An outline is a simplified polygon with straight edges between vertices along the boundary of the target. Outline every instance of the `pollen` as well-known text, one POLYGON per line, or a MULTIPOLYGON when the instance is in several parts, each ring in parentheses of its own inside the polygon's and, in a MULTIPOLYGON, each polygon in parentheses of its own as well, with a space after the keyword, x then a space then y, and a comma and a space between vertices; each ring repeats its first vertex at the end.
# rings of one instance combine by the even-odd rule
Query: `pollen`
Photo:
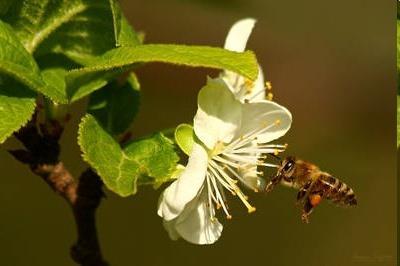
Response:
POLYGON ((278 118, 275 122, 276 126, 277 125, 281 124, 281 120, 279 119, 278 118))
POLYGON ((273 98, 273 93, 269 92, 267 95, 267 99, 271 101, 273 98))
POLYGON ((251 91, 253 86, 254 86, 253 80, 252 82, 250 79, 246 79, 245 82, 245 86, 247 91, 251 91))
POLYGON ((248 213, 252 213, 256 211, 256 208, 252 206, 249 208, 248 209, 248 213))
POLYGON ((314 194, 316 195, 312 195, 309 197, 311 205, 313 206, 317 206, 322 200, 322 197, 318 194, 314 194))
POLYGON ((268 80, 265 84, 265 86, 267 89, 268 90, 272 90, 272 83, 269 81, 268 80))

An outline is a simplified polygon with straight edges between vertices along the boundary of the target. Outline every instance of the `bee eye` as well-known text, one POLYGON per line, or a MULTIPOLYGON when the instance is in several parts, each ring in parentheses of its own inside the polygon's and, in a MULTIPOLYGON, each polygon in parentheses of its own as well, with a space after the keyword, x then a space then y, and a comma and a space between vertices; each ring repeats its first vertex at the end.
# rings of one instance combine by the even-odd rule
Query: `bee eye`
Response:
POLYGON ((283 170, 286 172, 290 171, 294 165, 294 162, 290 160, 291 161, 289 161, 284 165, 283 170))

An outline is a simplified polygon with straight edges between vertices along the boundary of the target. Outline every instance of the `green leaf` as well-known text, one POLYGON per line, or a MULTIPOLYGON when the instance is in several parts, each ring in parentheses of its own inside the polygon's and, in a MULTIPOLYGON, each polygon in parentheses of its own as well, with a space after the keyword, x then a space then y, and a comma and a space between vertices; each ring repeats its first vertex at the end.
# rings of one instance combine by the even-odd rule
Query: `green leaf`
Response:
POLYGON ((57 93, 58 95, 62 95, 63 100, 61 101, 66 103, 67 99, 67 94, 66 90, 65 77, 67 72, 68 71, 61 67, 57 67, 55 68, 49 68, 42 71, 42 77, 44 81, 47 85, 52 87, 57 93))
POLYGON ((126 18, 122 14, 120 24, 121 22, 121 28, 119 34, 118 41, 118 45, 121 46, 134 46, 142 44, 142 40, 139 35, 133 28, 129 23, 126 18))
POLYGON ((38 67, 34 59, 25 49, 15 35, 11 27, 0 20, 0 72, 18 81, 28 87, 38 92, 40 92, 51 99, 56 102, 63 103, 67 101, 65 93, 63 94, 53 88, 45 83, 42 78, 38 67))
POLYGON ((194 133, 193 126, 188 124, 181 124, 176 128, 175 133, 175 140, 178 145, 183 152, 187 155, 190 155, 194 142, 194 133))
POLYGON ((142 43, 138 35, 133 29, 122 12, 120 6, 118 2, 113 0, 109 0, 110 2, 111 9, 113 16, 113 22, 115 38, 117 47, 122 46, 134 46, 138 45, 142 43))
POLYGON ((163 180, 169 179, 171 175, 175 172, 179 158, 175 152, 173 142, 160 133, 157 133, 152 136, 141 140, 132 142, 124 148, 124 152, 129 158, 133 158, 140 164, 142 169, 146 173, 139 179, 139 183, 147 184, 152 183, 156 183, 163 180))
POLYGON ((31 117, 34 112, 36 106, 35 101, 36 96, 34 93, 23 86, 10 79, 0 77, 0 143, 3 143, 11 134, 19 129, 26 124, 31 117))
POLYGON ((98 174, 109 189, 122 196, 128 196, 136 193, 137 189, 137 184, 147 184, 152 181, 156 183, 160 180, 175 173, 178 159, 171 142, 161 134, 156 134, 152 137, 133 142, 123 150, 119 145, 101 126, 92 115, 88 114, 82 120, 79 129, 78 142, 83 153, 83 157, 98 174))
POLYGON ((66 78, 67 84, 67 88, 71 101, 75 101, 83 97, 100 88, 106 84, 108 79, 112 78, 116 75, 131 68, 139 63, 160 62, 195 67, 205 67, 221 69, 225 69, 236 72, 252 80, 255 79, 258 73, 258 68, 255 56, 250 50, 243 53, 234 52, 219 48, 200 46, 150 44, 148 45, 140 45, 133 47, 122 47, 114 49, 95 59, 86 67, 69 72, 66 78))
MULTIPOLYGON (((398 79, 397 88, 397 94, 400 94, 400 60, 400 20, 397 20, 397 75, 398 79)), ((398 2, 398 8, 400 4, 398 2)))
POLYGON ((31 53, 42 54, 53 52, 61 53, 79 61, 81 59, 102 54, 115 46, 116 41, 113 23, 114 17, 110 6, 115 1, 109 0, 99 0, 95 1, 89 0, 22 0, 14 2, 5 16, 4 20, 10 23, 23 43, 27 51, 31 53))
POLYGON ((112 13, 113 27, 114 36, 115 42, 115 46, 119 46, 119 36, 121 29, 121 19, 122 15, 120 7, 117 1, 113 0, 109 0, 109 5, 112 13))
POLYGON ((115 135, 123 133, 131 124, 138 111, 139 104, 140 88, 139 84, 134 74, 131 73, 126 83, 121 86, 116 80, 103 88, 91 94, 88 108, 88 112, 94 116, 97 120, 110 134, 115 135))

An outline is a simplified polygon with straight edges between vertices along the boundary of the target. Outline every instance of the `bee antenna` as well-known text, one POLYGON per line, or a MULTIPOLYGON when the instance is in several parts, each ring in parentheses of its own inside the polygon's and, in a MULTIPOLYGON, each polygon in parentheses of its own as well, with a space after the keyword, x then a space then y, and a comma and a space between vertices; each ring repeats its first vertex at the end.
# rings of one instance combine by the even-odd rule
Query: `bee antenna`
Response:
POLYGON ((270 155, 272 156, 279 161, 279 164, 282 164, 282 159, 278 156, 272 153, 270 155))

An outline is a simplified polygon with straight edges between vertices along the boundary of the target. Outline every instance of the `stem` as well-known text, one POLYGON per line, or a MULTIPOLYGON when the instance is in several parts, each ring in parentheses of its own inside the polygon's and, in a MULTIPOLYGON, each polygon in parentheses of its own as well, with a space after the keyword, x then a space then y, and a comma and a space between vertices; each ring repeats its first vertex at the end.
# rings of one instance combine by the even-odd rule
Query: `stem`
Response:
POLYGON ((77 198, 73 206, 73 211, 78 233, 78 239, 75 245, 71 249, 71 256, 76 262, 89 266, 104 266, 109 265, 103 260, 97 234, 95 215, 96 210, 100 203, 101 199, 104 195, 102 189, 102 183, 99 177, 90 168, 81 174, 76 192, 77 198))
POLYGON ((8 151, 19 161, 28 165, 33 173, 39 176, 57 193, 64 198, 71 207, 73 212, 78 234, 78 238, 76 242, 71 248, 71 258, 78 264, 84 266, 106 266, 109 264, 103 259, 97 234, 95 215, 96 210, 100 203, 103 196, 102 183, 98 175, 89 169, 83 172, 77 182, 65 166, 59 159, 60 147, 58 142, 63 130, 62 126, 56 121, 51 121, 45 125, 40 125, 40 133, 36 124, 36 113, 31 121, 18 132, 14 134, 16 138, 22 142, 26 149, 14 150, 8 151))

